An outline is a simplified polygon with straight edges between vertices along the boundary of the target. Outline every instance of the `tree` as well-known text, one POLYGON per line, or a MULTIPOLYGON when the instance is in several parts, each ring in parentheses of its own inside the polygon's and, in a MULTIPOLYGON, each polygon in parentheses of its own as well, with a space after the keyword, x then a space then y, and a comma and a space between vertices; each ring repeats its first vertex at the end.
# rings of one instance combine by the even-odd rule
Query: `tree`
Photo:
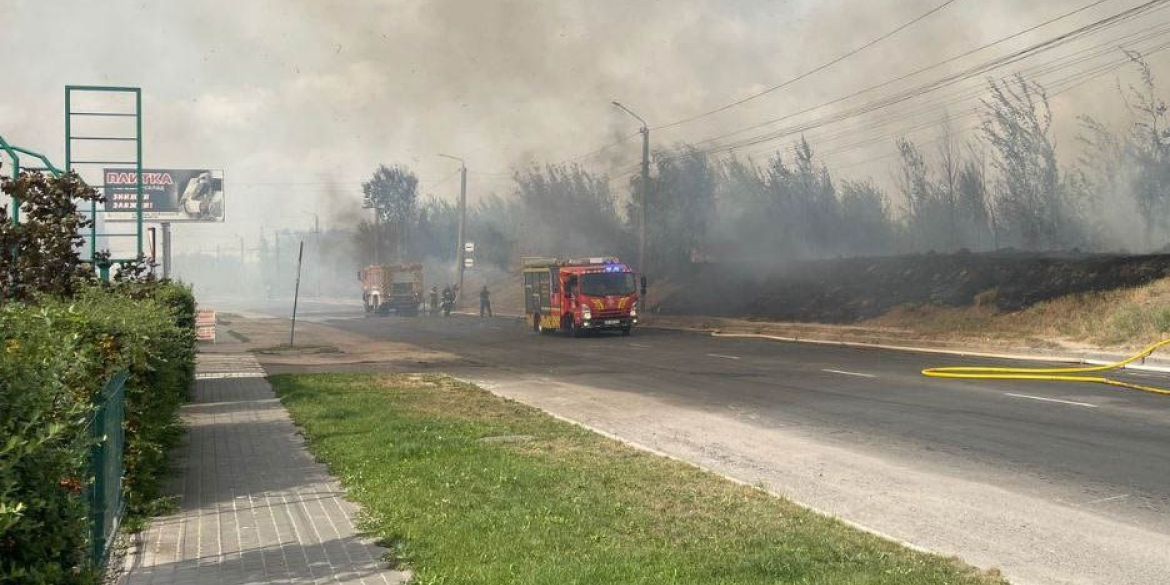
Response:
POLYGON ((984 166, 983 154, 974 143, 968 143, 969 156, 963 161, 957 176, 956 187, 958 212, 962 218, 959 229, 962 233, 962 240, 975 249, 998 248, 998 242, 994 212, 991 199, 988 194, 984 166))
POLYGON ((417 213, 418 179, 415 174, 403 165, 395 165, 391 168, 381 164, 370 180, 362 184, 365 207, 375 209, 375 225, 365 229, 373 231, 379 252, 387 245, 382 236, 387 234, 391 235, 395 255, 401 262, 408 237, 407 229, 417 213))
MULTIPOLYGON (((413 257, 421 259, 434 258, 444 262, 454 262, 456 258, 457 236, 459 217, 458 207, 451 202, 432 196, 421 204, 414 227, 409 230, 408 251, 413 257)), ((474 226, 477 222, 472 218, 474 214, 469 211, 468 226, 474 226)))
POLYGON ((777 152, 762 166, 734 158, 724 164, 719 175, 716 229, 712 236, 720 249, 734 250, 734 259, 767 263, 777 263, 789 259, 861 254, 869 255, 892 252, 897 246, 899 227, 891 216, 888 197, 870 181, 845 181, 837 188, 827 168, 817 163, 812 146, 803 138, 792 146, 792 166, 785 164, 783 153, 777 152))
POLYGON ((941 126, 941 135, 938 148, 939 172, 939 183, 938 188, 947 208, 947 215, 950 238, 950 250, 957 250, 960 246, 960 235, 957 214, 956 194, 961 162, 952 126, 949 117, 943 119, 941 126))
POLYGON ((506 200, 492 193, 481 201, 473 208, 471 216, 475 220, 469 222, 469 231, 476 244, 476 261, 485 265, 493 265, 501 269, 509 268, 518 244, 516 235, 522 232, 518 221, 523 215, 516 200, 506 200))
POLYGON ((1151 244, 1153 230, 1165 226, 1164 213, 1170 193, 1166 192, 1170 186, 1170 145, 1167 141, 1170 135, 1167 129, 1167 103, 1156 95, 1154 78, 1148 65, 1139 54, 1127 51, 1127 55, 1140 71, 1142 83, 1139 88, 1131 85, 1126 105, 1136 118, 1128 136, 1127 153, 1135 167, 1132 192, 1145 224, 1145 236, 1147 247, 1151 244))
POLYGON ((914 143, 903 137, 895 141, 899 159, 899 169, 896 177, 898 186, 905 204, 906 224, 912 247, 919 250, 944 249, 949 248, 953 240, 949 228, 945 205, 938 196, 938 190, 930 183, 928 166, 924 155, 914 143))
POLYGON ((869 255, 887 253, 893 250, 897 237, 894 223, 890 215, 890 208, 886 197, 872 182, 844 181, 841 185, 840 196, 841 220, 845 249, 852 255, 869 255))
POLYGON ((1048 249, 1069 244, 1078 225, 1071 202, 1065 200, 1056 159, 1055 149, 1049 134, 1052 118, 1046 94, 1042 87, 1017 75, 1013 82, 989 80, 991 98, 983 100, 984 110, 981 126, 983 136, 994 151, 993 166, 997 172, 996 192, 997 206, 1002 212, 1003 224, 1022 247, 1033 250, 1048 249))
POLYGON ((0 301, 8 299, 31 300, 40 293, 64 297, 73 296, 83 281, 93 279, 93 266, 81 260, 80 251, 84 240, 80 234, 92 225, 92 220, 78 212, 78 204, 84 202, 100 202, 104 199, 74 172, 52 178, 35 172, 22 172, 19 177, 3 179, 0 190, 21 203, 21 224, 12 224, 7 206, 0 206, 0 273, 3 281, 0 285, 0 301))
POLYGON ((629 236, 618 213, 616 203, 607 178, 590 173, 578 165, 550 165, 545 167, 534 166, 514 172, 518 216, 513 218, 518 242, 518 251, 524 255, 553 256, 587 256, 610 255, 625 256, 629 248, 629 236))
MULTIPOLYGON (((695 258, 702 256, 707 240, 707 234, 715 212, 715 189, 720 178, 718 170, 704 153, 692 147, 684 147, 674 151, 663 151, 656 154, 654 162, 657 174, 650 181, 647 217, 647 270, 662 274, 676 274, 686 270, 695 258)), ((628 217, 636 217, 642 191, 634 180, 631 185, 633 194, 628 209, 628 217)))

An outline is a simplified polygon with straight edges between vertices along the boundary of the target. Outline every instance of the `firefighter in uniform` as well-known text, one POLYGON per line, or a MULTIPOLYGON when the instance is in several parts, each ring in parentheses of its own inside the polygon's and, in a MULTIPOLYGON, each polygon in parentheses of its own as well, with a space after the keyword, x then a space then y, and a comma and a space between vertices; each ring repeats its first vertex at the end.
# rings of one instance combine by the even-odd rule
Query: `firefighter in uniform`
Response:
POLYGON ((455 305, 456 296, 454 291, 450 285, 447 285, 442 292, 442 304, 444 316, 449 316, 455 305))
POLYGON ((480 299, 480 318, 484 317, 485 311, 488 317, 492 317, 492 311, 490 301, 490 294, 486 285, 484 285, 479 293, 480 299))

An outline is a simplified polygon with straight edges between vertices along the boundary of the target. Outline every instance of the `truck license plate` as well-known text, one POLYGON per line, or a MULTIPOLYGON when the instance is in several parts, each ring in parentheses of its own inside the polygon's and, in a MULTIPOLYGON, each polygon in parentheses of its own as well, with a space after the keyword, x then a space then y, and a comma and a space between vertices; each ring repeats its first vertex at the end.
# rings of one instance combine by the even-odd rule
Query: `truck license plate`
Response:
POLYGON ((605 320, 604 323, 606 325, 616 325, 620 324, 620 320, 615 319, 611 319, 609 320, 605 320))

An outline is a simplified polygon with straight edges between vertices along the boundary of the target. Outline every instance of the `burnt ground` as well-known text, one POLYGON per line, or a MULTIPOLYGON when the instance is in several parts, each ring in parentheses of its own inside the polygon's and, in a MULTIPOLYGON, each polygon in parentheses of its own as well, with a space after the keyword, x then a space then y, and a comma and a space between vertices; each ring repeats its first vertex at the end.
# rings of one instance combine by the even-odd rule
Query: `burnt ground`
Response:
POLYGON ((1066 295, 1139 286, 1170 275, 1170 254, 1134 255, 1081 254, 1049 255, 1000 252, 984 253, 928 254, 793 262, 764 272, 752 265, 731 263, 698 265, 690 275, 674 280, 671 290, 655 305, 662 314, 697 315, 827 323, 849 323, 876 317, 898 306, 930 304, 952 308, 980 304, 1011 313, 1042 301, 1066 295))

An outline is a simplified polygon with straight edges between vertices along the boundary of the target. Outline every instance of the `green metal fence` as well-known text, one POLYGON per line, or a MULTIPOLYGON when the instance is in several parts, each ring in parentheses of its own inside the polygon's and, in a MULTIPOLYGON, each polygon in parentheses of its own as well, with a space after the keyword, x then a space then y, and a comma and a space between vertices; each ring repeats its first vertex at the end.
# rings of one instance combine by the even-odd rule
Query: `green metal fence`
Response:
POLYGON ((96 401, 97 410, 90 422, 89 429, 95 443, 91 451, 91 470, 93 480, 89 487, 89 498, 91 518, 90 558, 94 566, 104 566, 108 558, 111 546, 115 539, 125 505, 122 483, 123 473, 123 456, 125 443, 124 424, 124 385, 129 372, 121 371, 112 377, 106 384, 96 401))

